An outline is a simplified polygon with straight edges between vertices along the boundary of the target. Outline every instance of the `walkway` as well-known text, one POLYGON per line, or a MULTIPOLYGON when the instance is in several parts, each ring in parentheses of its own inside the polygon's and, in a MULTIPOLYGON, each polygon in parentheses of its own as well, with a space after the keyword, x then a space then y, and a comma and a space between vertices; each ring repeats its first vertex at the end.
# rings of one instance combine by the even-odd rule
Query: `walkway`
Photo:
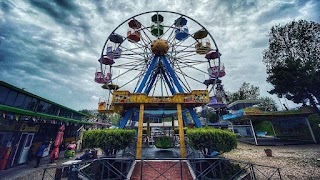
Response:
MULTIPOLYGON (((53 165, 60 165, 65 162, 71 160, 69 159, 64 159, 64 151, 61 151, 59 157, 61 157, 52 164, 50 164, 50 160, 49 156, 47 156, 41 159, 40 165, 38 168, 34 168, 35 164, 35 160, 34 160, 30 163, 22 164, 12 168, 6 170, 0 171, 0 180, 30 180, 41 179, 43 171, 43 168, 46 167, 53 165)), ((80 156, 83 154, 81 153, 76 153, 76 157, 80 156)))
POLYGON ((154 160, 150 161, 145 160, 141 161, 137 161, 132 174, 130 180, 140 180, 140 178, 143 180, 168 180, 166 179, 175 180, 192 180, 193 178, 190 172, 188 165, 186 161, 172 161, 160 160, 158 161, 154 160))

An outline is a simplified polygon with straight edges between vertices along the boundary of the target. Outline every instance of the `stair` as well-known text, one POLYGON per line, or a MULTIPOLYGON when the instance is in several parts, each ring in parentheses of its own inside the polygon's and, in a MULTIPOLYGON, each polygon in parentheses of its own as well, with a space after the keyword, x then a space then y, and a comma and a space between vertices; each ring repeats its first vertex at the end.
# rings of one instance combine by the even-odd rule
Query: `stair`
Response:
POLYGON ((129 180, 150 180, 154 179, 159 180, 193 180, 193 178, 188 165, 186 161, 172 160, 144 160, 142 161, 136 161, 136 163, 131 176, 129 180), (142 170, 141 172, 141 168, 142 166, 142 170), (141 177, 142 174, 142 179, 141 177))

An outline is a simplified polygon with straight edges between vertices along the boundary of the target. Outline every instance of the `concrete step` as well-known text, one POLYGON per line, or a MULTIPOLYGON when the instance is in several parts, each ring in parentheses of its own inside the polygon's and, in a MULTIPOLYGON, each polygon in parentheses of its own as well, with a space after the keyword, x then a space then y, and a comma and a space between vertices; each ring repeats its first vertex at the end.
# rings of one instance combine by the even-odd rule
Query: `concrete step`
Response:
POLYGON ((141 161, 136 161, 136 163, 131 176, 129 180, 140 180, 140 179, 142 175, 142 180, 150 180, 155 179, 160 180, 164 179, 177 180, 193 180, 193 178, 188 165, 186 161, 182 161, 156 160, 145 160, 141 161))

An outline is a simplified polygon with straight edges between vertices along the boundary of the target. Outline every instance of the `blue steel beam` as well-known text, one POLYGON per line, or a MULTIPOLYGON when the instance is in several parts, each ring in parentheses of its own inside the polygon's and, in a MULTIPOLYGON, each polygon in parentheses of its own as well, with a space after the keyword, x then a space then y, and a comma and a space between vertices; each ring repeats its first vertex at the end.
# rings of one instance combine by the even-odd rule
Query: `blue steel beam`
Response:
POLYGON ((152 88, 152 86, 154 83, 158 74, 158 72, 155 72, 153 73, 151 78, 149 78, 149 82, 146 84, 148 84, 144 92, 145 93, 148 95, 150 92, 152 88))
POLYGON ((184 93, 183 89, 181 85, 176 76, 176 75, 167 59, 166 58, 165 56, 161 56, 162 61, 165 66, 166 69, 169 73, 174 82, 174 84, 177 88, 179 92, 180 93, 184 93))
POLYGON ((169 88, 172 95, 173 95, 177 92, 176 91, 173 85, 169 80, 164 70, 165 69, 161 69, 161 72, 169 88))
POLYGON ((195 124, 197 128, 201 128, 202 126, 200 121, 196 113, 193 108, 188 108, 189 111, 192 117, 192 119, 193 119, 195 124))
POLYGON ((134 108, 131 108, 127 110, 124 114, 121 120, 120 119, 120 123, 119 128, 123 129, 127 123, 131 115, 133 114, 134 108))
POLYGON ((182 116, 185 126, 188 126, 188 119, 184 110, 182 113, 182 116))
POLYGON ((154 69, 158 61, 159 57, 160 56, 154 56, 150 65, 149 64, 149 68, 148 68, 144 77, 140 84, 138 89, 137 89, 136 93, 141 93, 144 88, 146 83, 149 78, 151 73, 154 69))

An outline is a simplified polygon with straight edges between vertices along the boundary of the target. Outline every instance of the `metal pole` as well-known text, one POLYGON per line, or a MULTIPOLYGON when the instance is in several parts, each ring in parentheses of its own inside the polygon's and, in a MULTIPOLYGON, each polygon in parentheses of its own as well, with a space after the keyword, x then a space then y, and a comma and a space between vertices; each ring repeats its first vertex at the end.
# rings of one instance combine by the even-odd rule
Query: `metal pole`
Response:
POLYGON ((250 123, 253 134, 256 146, 257 145, 258 145, 257 139, 255 133, 252 123, 251 119, 250 118, 250 123))
POLYGON ((278 167, 277 169, 279 176, 280 180, 282 180, 281 173, 280 174, 280 169, 278 167))
POLYGON ((271 121, 270 121, 272 128, 272 129, 274 133, 274 137, 276 137, 276 133, 273 125, 271 121))
POLYGON ((43 173, 42 180, 44 180, 45 172, 46 174, 46 169, 44 169, 43 173))
POLYGON ((253 164, 250 164, 251 174, 252 172, 252 177, 250 178, 254 177, 252 178, 255 180, 257 179, 255 175, 253 164))
POLYGON ((305 117, 305 120, 310 131, 312 138, 315 143, 317 143, 317 142, 314 135, 311 127, 308 119, 305 117))

